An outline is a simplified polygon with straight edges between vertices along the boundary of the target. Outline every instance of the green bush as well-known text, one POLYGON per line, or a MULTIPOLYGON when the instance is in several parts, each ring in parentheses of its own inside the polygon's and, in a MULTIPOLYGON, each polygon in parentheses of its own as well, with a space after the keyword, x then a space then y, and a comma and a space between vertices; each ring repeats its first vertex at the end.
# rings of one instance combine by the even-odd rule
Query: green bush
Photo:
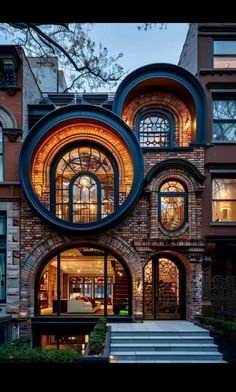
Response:
POLYGON ((218 319, 211 317, 200 317, 199 319, 200 323, 207 326, 211 326, 222 331, 224 336, 228 337, 233 340, 236 340, 236 323, 234 322, 225 321, 220 319, 218 319))
POLYGON ((39 362, 52 363, 67 363, 76 362, 80 361, 81 357, 80 352, 73 350, 45 350, 41 348, 32 348, 31 343, 29 338, 20 338, 11 342, 0 345, 0 362, 8 362, 13 363, 17 362, 26 363, 35 363, 39 362))
POLYGON ((97 322, 92 333, 90 334, 89 345, 89 354, 94 355, 98 355, 103 353, 105 344, 106 332, 106 319, 104 318, 100 318, 97 322))

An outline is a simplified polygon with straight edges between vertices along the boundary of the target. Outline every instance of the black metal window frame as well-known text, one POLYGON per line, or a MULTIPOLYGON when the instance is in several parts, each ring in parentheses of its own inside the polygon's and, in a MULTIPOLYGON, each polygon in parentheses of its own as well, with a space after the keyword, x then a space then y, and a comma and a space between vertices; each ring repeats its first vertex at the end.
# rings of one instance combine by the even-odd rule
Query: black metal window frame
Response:
MULTIPOLYGON (((101 247, 95 247, 98 249, 103 251, 103 255, 104 259, 103 264, 103 274, 99 275, 99 277, 104 277, 104 317, 115 317, 108 315, 107 311, 108 299, 108 291, 107 289, 110 284, 108 281, 107 271, 108 267, 108 255, 112 254, 121 265, 126 273, 128 286, 129 287, 128 304, 129 308, 128 317, 132 316, 132 279, 131 274, 126 264, 122 260, 121 258, 101 247)), ((57 288, 56 310, 56 315, 60 317, 62 312, 61 309, 61 253, 67 249, 71 249, 69 247, 53 255, 56 257, 57 263, 57 272, 56 274, 57 288)), ((36 277, 35 286, 35 314, 40 316, 40 310, 39 289, 40 279, 42 272, 48 263, 52 260, 53 256, 51 256, 46 259, 42 268, 38 272, 36 277)), ((80 248, 84 246, 86 247, 92 244, 79 244, 80 248)), ((124 317, 122 315, 122 320, 124 317)), ((77 317, 80 318, 80 316, 77 317)))
POLYGON ((158 195, 158 210, 159 222, 164 229, 170 232, 176 232, 182 229, 184 226, 188 221, 188 192, 187 192, 185 184, 184 184, 180 181, 176 179, 171 178, 162 182, 159 188, 158 195), (164 226, 162 222, 161 215, 161 198, 165 196, 166 197, 183 197, 184 199, 184 220, 182 225, 175 229, 170 229, 164 226), (170 181, 174 181, 179 183, 183 186, 184 190, 184 192, 161 192, 160 190, 163 185, 170 181))
POLYGON ((236 104, 236 98, 232 96, 227 96, 223 95, 225 96, 213 96, 213 130, 212 141, 218 143, 236 143, 236 116, 232 119, 215 119, 214 110, 215 102, 218 101, 235 101, 236 104), (217 124, 230 124, 230 123, 234 124, 235 128, 235 138, 234 140, 222 139, 215 139, 214 136, 214 125, 217 124))
MULTIPOLYGON (((69 188, 69 220, 72 221, 73 221, 73 216, 74 214, 73 207, 75 203, 73 203, 73 190, 76 180, 81 177, 85 176, 90 177, 95 181, 97 189, 97 220, 101 219, 101 187, 100 182, 98 178, 94 173, 90 173, 89 171, 81 171, 73 177, 72 178, 70 181, 69 188)), ((90 203, 91 202, 87 203, 90 204, 90 203)))
POLYGON ((0 298, 0 303, 5 303, 6 301, 6 272, 7 274, 6 267, 6 228, 7 230, 6 221, 6 212, 4 211, 0 211, 0 216, 3 217, 4 221, 4 232, 0 234, 0 254, 3 254, 4 256, 4 272, 5 272, 2 276, 0 283, 0 285, 5 287, 4 296, 4 298, 0 298))
MULTIPOLYGON (((103 146, 95 142, 87 141, 83 141, 79 142, 74 142, 67 145, 61 149, 54 159, 51 166, 50 173, 50 211, 56 215, 56 169, 59 162, 63 155, 75 148, 83 147, 94 148, 104 153, 109 160, 113 169, 114 177, 114 212, 118 209, 119 205, 119 171, 118 166, 115 159, 110 152, 103 146)), ((69 222, 73 223, 73 186, 71 182, 74 184, 74 180, 81 175, 86 175, 91 177, 96 178, 97 184, 100 185, 97 176, 92 173, 88 171, 82 171, 75 174, 70 181, 69 190, 69 222)), ((98 202, 100 200, 100 207, 98 204, 98 221, 102 219, 101 214, 101 186, 99 186, 100 190, 100 198, 98 194, 98 202)), ((92 225, 93 221, 89 223, 86 223, 86 225, 92 225)), ((98 191, 99 194, 99 188, 98 191)))
POLYGON ((3 127, 1 121, 0 123, 0 182, 4 181, 4 144, 3 127))
MULTIPOLYGON (((141 147, 144 149, 156 149, 165 148, 167 149, 171 147, 174 147, 174 129, 175 129, 174 125, 174 121, 171 115, 168 111, 161 109, 155 108, 151 108, 149 109, 144 111, 138 114, 135 123, 136 123, 135 128, 135 132, 138 139, 141 147), (140 132, 140 125, 143 120, 147 117, 152 115, 158 117, 158 115, 167 119, 169 126, 169 131, 164 133, 169 133, 169 145, 167 146, 163 145, 157 146, 145 146, 141 145, 140 140, 140 135, 144 132, 140 132)), ((162 132, 145 132, 148 134, 153 134, 151 135, 160 134, 160 136, 162 132)))

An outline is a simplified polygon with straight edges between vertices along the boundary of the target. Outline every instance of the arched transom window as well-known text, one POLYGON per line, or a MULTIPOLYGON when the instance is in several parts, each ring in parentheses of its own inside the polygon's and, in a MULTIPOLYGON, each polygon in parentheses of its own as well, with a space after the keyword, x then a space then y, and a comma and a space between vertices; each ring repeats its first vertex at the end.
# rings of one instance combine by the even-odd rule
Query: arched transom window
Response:
POLYGON ((139 135, 140 145, 143 147, 169 147, 172 143, 172 137, 171 122, 169 116, 163 112, 159 111, 154 111, 152 112, 148 112, 141 116, 138 127, 139 127, 139 135))
POLYGON ((180 182, 173 180, 169 180, 163 184, 160 188, 159 195, 159 214, 163 227, 169 230, 176 230, 183 226, 187 219, 187 195, 185 190, 183 186, 180 182))
POLYGON ((51 210, 61 219, 75 223, 91 223, 104 218, 114 212, 118 205, 118 169, 115 161, 111 154, 103 148, 96 146, 79 145, 63 152, 54 161, 51 172, 51 210))

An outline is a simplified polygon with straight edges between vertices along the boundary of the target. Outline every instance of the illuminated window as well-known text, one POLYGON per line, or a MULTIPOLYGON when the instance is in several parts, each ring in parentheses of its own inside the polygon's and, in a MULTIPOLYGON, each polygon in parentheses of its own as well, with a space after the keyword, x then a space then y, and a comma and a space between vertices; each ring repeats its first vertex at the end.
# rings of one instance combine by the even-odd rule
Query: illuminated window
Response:
POLYGON ((0 303, 2 303, 6 302, 6 213, 4 212, 0 212, 0 303))
POLYGON ((0 123, 0 182, 4 181, 3 180, 3 129, 1 121, 0 123))
POLYGON ((212 185, 212 196, 213 218, 213 222, 236 222, 236 178, 214 178, 212 185))
POLYGON ((231 141, 236 142, 236 100, 228 100, 226 99, 222 100, 216 99, 213 104, 214 121, 213 136, 213 141, 231 141))
POLYGON ((115 161, 112 156, 105 151, 101 151, 98 146, 94 147, 81 145, 65 151, 57 157, 52 166, 51 175, 51 210, 61 219, 75 223, 91 223, 104 218, 114 212, 118 204, 118 169, 115 161))
POLYGON ((187 197, 186 192, 182 184, 173 180, 165 182, 160 188, 159 197, 159 213, 161 221, 163 227, 169 230, 176 230, 180 228, 184 224, 187 219, 187 209, 186 205, 187 197))
POLYGON ((222 68, 226 69, 231 68, 236 68, 236 41, 234 40, 226 40, 222 41, 218 40, 214 40, 214 68, 222 68))
POLYGON ((172 130, 171 121, 168 115, 161 111, 148 111, 142 115, 141 119, 138 121, 140 145, 143 147, 168 147, 173 144, 172 135, 172 130))

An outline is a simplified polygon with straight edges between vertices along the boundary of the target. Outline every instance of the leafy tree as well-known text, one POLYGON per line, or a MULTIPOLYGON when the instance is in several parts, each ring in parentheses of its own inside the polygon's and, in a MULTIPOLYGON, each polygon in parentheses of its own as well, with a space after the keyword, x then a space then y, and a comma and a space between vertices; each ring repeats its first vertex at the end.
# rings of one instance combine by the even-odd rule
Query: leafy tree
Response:
POLYGON ((93 24, 77 23, 44 24, 32 23, 0 23, 0 33, 4 33, 6 39, 11 38, 14 43, 23 47, 27 56, 32 56, 43 58, 58 56, 60 67, 66 74, 69 84, 65 92, 72 89, 77 90, 82 90, 86 88, 91 90, 100 88, 105 86, 111 88, 117 85, 117 83, 125 73, 122 66, 117 61, 123 56, 122 52, 115 56, 110 56, 107 49, 101 43, 97 46, 94 41, 90 38, 89 33, 93 24))

